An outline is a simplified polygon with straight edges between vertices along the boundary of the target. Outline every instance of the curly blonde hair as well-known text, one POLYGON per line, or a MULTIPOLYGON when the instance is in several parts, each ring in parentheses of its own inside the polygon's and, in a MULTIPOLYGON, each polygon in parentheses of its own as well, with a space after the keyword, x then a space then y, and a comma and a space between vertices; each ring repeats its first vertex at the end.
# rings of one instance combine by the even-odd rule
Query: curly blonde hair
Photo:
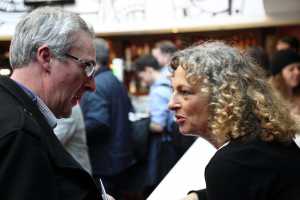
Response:
POLYGON ((171 61, 171 67, 175 69, 180 66, 185 70, 188 82, 193 85, 202 85, 202 91, 208 91, 210 99, 209 107, 210 111, 209 122, 209 128, 212 134, 219 143, 249 135, 259 136, 262 140, 269 141, 291 141, 294 136, 299 130, 299 126, 278 95, 276 95, 266 80, 263 70, 254 63, 252 59, 238 50, 220 41, 207 42, 176 52, 171 61))

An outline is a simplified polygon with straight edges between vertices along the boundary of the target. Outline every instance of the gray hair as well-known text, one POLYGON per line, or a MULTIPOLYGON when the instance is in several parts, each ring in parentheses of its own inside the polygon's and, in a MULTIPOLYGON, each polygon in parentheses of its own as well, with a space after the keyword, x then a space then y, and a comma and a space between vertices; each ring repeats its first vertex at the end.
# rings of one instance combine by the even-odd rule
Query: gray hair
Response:
POLYGON ((90 29, 84 20, 77 14, 66 11, 60 8, 42 7, 33 11, 27 15, 17 24, 14 35, 11 42, 10 49, 10 62, 13 69, 22 67, 28 64, 35 59, 36 54, 39 47, 44 44, 48 45, 52 54, 59 59, 63 59, 65 54, 71 49, 74 42, 76 39, 73 34, 79 31, 83 31, 94 37, 94 33, 92 29, 90 29))
MULTIPOLYGON (((218 41, 212 42, 206 42, 199 45, 188 48, 182 51, 176 52, 172 60, 172 66, 179 65, 186 66, 185 69, 188 77, 206 77, 212 85, 220 85, 229 81, 227 79, 239 81, 243 81, 244 75, 255 76, 262 77, 262 71, 256 68, 257 67, 250 57, 241 53, 238 49, 225 44, 224 42, 218 41)), ((244 84, 241 82, 240 86, 243 87, 244 84)))
POLYGON ((264 140, 270 140, 291 141, 291 139, 299 130, 299 126, 290 114, 285 106, 283 101, 277 96, 267 82, 263 69, 253 62, 252 58, 242 53, 237 49, 218 41, 214 42, 206 42, 196 46, 177 52, 171 60, 171 67, 175 69, 180 66, 186 71, 186 77, 190 84, 198 86, 202 91, 207 91, 210 98, 209 108, 210 112, 209 126, 216 139, 222 143, 227 140, 241 137, 247 135, 258 135, 264 140))
POLYGON ((100 65, 108 65, 109 59, 109 46, 106 40, 105 40, 101 38, 98 38, 94 39, 94 44, 96 51, 96 62, 100 65))

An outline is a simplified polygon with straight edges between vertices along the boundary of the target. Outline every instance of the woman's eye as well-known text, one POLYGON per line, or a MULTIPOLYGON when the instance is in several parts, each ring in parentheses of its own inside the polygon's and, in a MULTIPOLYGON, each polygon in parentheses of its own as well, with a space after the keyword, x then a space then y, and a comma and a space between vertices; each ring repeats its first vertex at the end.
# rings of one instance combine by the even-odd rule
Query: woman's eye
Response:
POLYGON ((190 91, 186 90, 182 90, 181 89, 180 94, 184 96, 191 95, 193 93, 190 91))

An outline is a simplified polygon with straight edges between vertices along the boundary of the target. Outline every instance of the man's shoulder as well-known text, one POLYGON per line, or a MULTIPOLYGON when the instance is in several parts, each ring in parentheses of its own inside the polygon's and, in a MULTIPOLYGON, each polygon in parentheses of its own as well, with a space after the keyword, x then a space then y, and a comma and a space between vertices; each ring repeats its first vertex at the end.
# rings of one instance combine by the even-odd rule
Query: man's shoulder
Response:
POLYGON ((30 111, 29 111, 23 106, 20 103, 11 93, 1 87, 0 88, 0 138, 5 136, 10 133, 20 130, 25 126, 26 116, 26 115, 30 116, 32 115, 30 111))
POLYGON ((96 82, 104 82, 106 81, 102 79, 107 79, 111 81, 117 81, 117 79, 114 75, 111 70, 106 70, 108 71, 104 71, 97 74, 95 78, 96 82))
MULTIPOLYGON (((2 104, 1 102, 0 107, 0 138, 14 131, 22 129, 23 125, 24 127, 25 115, 25 110, 21 107, 15 104, 2 104)), ((0 97, 1 99, 1 95, 0 93, 0 97)))

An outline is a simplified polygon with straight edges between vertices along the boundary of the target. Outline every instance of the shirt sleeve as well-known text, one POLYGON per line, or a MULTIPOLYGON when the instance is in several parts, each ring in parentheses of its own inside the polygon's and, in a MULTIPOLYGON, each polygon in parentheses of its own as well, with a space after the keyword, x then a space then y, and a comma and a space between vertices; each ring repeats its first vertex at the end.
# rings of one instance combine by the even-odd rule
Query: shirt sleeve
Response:
POLYGON ((161 87, 157 87, 153 89, 150 93, 149 99, 150 103, 150 108, 151 122, 154 123, 158 124, 164 128, 166 127, 168 120, 169 115, 170 117, 170 112, 168 109, 168 104, 171 93, 171 92, 170 88, 162 86, 161 87))

